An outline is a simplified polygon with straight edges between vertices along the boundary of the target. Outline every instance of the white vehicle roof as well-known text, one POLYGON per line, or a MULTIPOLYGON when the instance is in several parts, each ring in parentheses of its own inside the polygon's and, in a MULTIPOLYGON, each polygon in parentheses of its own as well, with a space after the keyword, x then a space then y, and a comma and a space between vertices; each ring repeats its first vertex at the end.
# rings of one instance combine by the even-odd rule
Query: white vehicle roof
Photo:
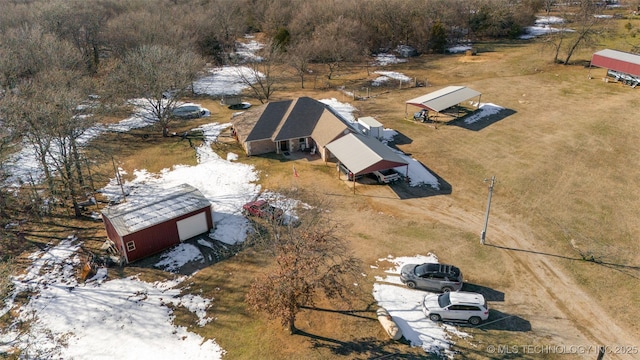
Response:
POLYGON ((450 292, 449 294, 451 303, 460 304, 470 304, 483 305, 485 302, 484 296, 482 294, 467 292, 457 291, 459 292, 450 292))

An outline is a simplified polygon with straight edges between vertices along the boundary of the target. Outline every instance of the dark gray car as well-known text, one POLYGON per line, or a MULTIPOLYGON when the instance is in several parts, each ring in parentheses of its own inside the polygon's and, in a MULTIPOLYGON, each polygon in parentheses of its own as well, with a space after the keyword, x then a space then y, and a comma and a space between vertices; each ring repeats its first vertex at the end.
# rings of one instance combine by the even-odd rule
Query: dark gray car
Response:
POLYGON ((461 290, 463 283, 463 277, 460 269, 452 265, 436 263, 424 263, 422 264, 407 264, 402 267, 400 276, 400 280, 410 288, 415 288, 433 291, 447 292, 461 290))
POLYGON ((196 104, 184 104, 175 108, 172 112, 172 116, 177 118, 184 119, 194 119, 207 116, 209 115, 209 111, 207 109, 203 108, 196 104))

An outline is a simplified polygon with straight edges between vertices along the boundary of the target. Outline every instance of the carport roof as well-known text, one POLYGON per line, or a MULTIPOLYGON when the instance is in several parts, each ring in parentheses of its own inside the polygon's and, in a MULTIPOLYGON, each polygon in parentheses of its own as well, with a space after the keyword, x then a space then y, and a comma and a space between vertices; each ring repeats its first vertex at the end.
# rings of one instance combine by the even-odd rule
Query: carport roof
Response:
POLYGON ((379 170, 383 170, 405 165, 409 164, 390 148, 376 139, 371 138, 358 134, 350 133, 328 144, 326 147, 332 154, 352 172, 356 175, 364 174, 379 170))
POLYGON ((481 95, 481 93, 475 90, 462 86, 449 86, 444 88, 416 98, 406 101, 406 104, 409 104, 437 112, 444 110, 470 99, 481 95))
POLYGON ((640 76, 640 55, 614 50, 608 49, 604 49, 593 54, 590 65, 609 69, 637 76, 640 76))

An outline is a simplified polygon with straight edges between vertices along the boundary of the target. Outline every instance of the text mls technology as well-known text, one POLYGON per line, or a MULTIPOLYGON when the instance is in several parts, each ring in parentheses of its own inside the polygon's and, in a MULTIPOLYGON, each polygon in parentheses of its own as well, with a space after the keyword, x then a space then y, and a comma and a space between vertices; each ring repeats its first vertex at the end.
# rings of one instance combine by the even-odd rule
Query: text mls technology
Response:
POLYGON ((638 346, 632 345, 517 345, 498 344, 494 345, 488 345, 485 350, 490 353, 507 354, 593 354, 603 352, 606 354, 639 354, 638 346))

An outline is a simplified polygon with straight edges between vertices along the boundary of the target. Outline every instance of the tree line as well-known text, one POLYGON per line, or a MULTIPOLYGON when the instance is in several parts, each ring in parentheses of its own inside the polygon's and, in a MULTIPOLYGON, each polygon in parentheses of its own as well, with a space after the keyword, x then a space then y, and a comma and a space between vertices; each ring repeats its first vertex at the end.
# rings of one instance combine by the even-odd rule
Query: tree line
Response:
MULTIPOLYGON (((529 1, 514 3, 502 0, 465 1, 341 0, 300 1, 292 0, 212 0, 208 1, 160 0, 0 0, 0 120, 4 129, 1 136, 0 159, 4 160, 22 142, 33 147, 49 193, 63 192, 59 198, 72 202, 76 215, 80 214, 78 203, 86 186, 85 164, 91 162, 78 145, 78 139, 99 120, 100 111, 112 110, 128 98, 144 98, 165 135, 174 101, 190 84, 207 63, 218 65, 233 63, 236 40, 247 33, 258 32, 265 34, 267 43, 264 61, 252 64, 255 71, 268 76, 256 77, 251 87, 259 101, 267 101, 274 90, 273 79, 268 75, 272 64, 286 64, 298 74, 302 88, 310 63, 326 64, 328 79, 345 63, 358 61, 370 54, 391 49, 402 44, 411 45, 421 52, 443 52, 446 45, 464 39, 514 36, 530 21, 541 4, 529 1), (89 95, 100 97, 100 107, 79 107, 89 102, 89 95), (174 96, 166 97, 169 90, 174 96)), ((0 201, 6 202, 11 199, 5 194, 0 201)))

